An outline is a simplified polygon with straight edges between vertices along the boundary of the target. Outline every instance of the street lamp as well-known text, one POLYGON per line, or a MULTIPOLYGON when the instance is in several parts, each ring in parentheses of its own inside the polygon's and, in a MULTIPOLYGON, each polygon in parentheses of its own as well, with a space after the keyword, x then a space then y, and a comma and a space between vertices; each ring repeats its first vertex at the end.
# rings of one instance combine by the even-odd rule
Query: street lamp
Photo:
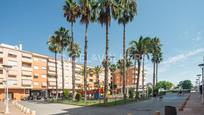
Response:
POLYGON ((202 71, 202 104, 204 104, 204 63, 200 64, 197 66, 201 67, 202 71))
POLYGON ((200 90, 199 86, 200 88, 200 80, 201 74, 197 74, 198 79, 196 79, 198 82, 198 86, 199 84, 198 88, 198 92, 200 92, 199 88, 200 90))
POLYGON ((10 65, 2 65, 3 68, 6 72, 5 80, 6 78, 5 82, 6 90, 5 94, 6 92, 5 96, 6 94, 6 103, 5 114, 8 114, 9 113, 8 100, 9 102, 8 93, 8 74, 9 70, 13 67, 10 65))

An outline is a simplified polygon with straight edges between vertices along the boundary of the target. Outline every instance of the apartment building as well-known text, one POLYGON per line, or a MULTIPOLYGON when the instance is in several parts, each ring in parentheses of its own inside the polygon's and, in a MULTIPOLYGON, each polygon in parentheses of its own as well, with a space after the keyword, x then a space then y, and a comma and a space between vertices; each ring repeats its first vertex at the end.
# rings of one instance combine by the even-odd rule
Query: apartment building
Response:
MULTIPOLYGON (((132 66, 133 67, 129 67, 127 71, 126 78, 126 87, 127 89, 131 88, 135 88, 137 83, 137 75, 138 71, 137 67, 135 72, 135 68, 132 66)), ((123 76, 120 74, 122 74, 120 70, 118 70, 114 73, 114 77, 113 81, 116 86, 117 84, 117 88, 119 92, 122 90, 123 82, 123 76)), ((142 76, 142 69, 141 71, 139 81, 139 91, 143 91, 143 85, 145 84, 146 76, 146 71, 144 71, 145 73, 144 79, 142 76)), ((144 87, 144 90, 146 90, 146 87, 144 87)))
MULTIPOLYGON (((58 92, 60 96, 62 93, 62 72, 61 59, 57 60, 57 75, 56 75, 55 62, 55 58, 44 55, 23 50, 22 49, 22 45, 16 46, 9 45, 5 44, 0 44, 0 100, 3 100, 5 96, 5 84, 7 80, 9 91, 9 98, 19 100, 24 98, 28 96, 32 96, 37 98, 39 96, 48 97, 55 96, 56 94, 56 77, 57 77, 58 92), (9 69, 8 75, 2 65, 11 65, 12 67, 13 68, 9 69), (7 78, 8 80, 5 79, 7 78)), ((72 65, 70 61, 64 60, 64 88, 67 89, 72 89, 72 65)), ((76 86, 74 87, 78 90, 83 89, 84 85, 84 77, 82 73, 83 69, 83 65, 79 64, 76 64, 75 72, 75 82, 76 86)), ((96 75, 93 73, 88 73, 87 78, 88 90, 94 90, 98 87, 96 87, 97 79, 96 75)), ((100 73, 99 77, 100 87, 103 88, 104 84, 104 73, 100 73)), ((109 83, 111 82, 110 78, 108 79, 109 83)), ((94 67, 88 66, 88 68, 92 68, 94 67)))

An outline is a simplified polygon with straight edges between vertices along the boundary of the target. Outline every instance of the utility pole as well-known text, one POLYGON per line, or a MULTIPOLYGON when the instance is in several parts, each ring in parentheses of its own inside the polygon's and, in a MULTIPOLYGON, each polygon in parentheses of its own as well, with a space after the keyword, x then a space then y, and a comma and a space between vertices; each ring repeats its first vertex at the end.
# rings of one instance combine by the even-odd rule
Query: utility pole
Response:
POLYGON ((9 103, 8 90, 8 74, 9 70, 13 67, 10 65, 2 65, 3 68, 6 72, 5 81, 6 93, 5 91, 6 95, 5 93, 6 101, 5 115, 6 114, 10 113, 9 112, 8 101, 9 103))

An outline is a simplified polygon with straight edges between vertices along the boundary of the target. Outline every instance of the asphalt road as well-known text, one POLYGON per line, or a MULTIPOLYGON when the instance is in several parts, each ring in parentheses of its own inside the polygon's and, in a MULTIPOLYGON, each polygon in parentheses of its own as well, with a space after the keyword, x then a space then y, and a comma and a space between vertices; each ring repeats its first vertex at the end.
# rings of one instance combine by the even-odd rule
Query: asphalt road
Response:
POLYGON ((154 115, 155 110, 156 111, 160 111, 161 113, 161 115, 164 115, 164 107, 167 106, 173 106, 178 107, 184 100, 187 96, 188 95, 178 96, 176 95, 178 94, 169 94, 165 96, 164 96, 161 102, 155 99, 151 99, 135 103, 128 104, 124 105, 120 105, 111 107, 84 107, 71 105, 59 104, 46 104, 35 102, 20 102, 27 107, 28 107, 33 110, 36 110, 37 114, 38 115, 154 115))

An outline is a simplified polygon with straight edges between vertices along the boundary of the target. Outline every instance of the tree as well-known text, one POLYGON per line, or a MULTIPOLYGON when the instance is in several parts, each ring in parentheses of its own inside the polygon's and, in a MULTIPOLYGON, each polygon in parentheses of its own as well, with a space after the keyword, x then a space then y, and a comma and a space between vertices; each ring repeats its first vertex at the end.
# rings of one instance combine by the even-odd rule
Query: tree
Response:
MULTIPOLYGON (((72 50, 74 43, 74 39, 73 26, 77 19, 77 17, 78 19, 81 13, 80 9, 80 5, 75 2, 75 0, 66 0, 65 3, 65 5, 63 7, 64 12, 64 16, 69 23, 71 23, 71 41, 69 49, 71 51, 75 50, 74 49, 72 50)), ((75 62, 75 59, 73 59, 77 57, 74 56, 72 57, 71 58, 72 62, 75 62)), ((72 69, 74 68, 72 64, 72 69)), ((72 73, 72 78, 74 77, 72 73)), ((71 70, 74 71, 76 70, 71 70)), ((73 87, 75 87, 74 85, 73 87)))
POLYGON ((157 75, 158 77, 158 65, 162 60, 161 46, 159 38, 155 37, 156 38, 151 39, 150 43, 150 47, 149 51, 152 55, 152 59, 151 60, 153 64, 153 92, 154 94, 154 89, 156 84, 158 80, 157 75))
POLYGON ((86 67, 87 69, 87 58, 88 42, 88 27, 90 22, 94 22, 96 21, 97 13, 97 2, 96 4, 95 0, 82 0, 80 1, 81 7, 81 18, 80 22, 83 24, 85 24, 85 38, 84 53, 84 86, 85 96, 84 101, 86 102, 87 97, 86 96, 87 87, 85 87, 87 84, 87 74, 86 69, 87 71, 86 67))
POLYGON ((105 75, 104 80, 105 84, 103 85, 105 85, 104 90, 104 103, 107 103, 108 99, 107 97, 108 87, 108 65, 109 61, 108 63, 109 58, 108 54, 109 54, 109 27, 111 23, 112 16, 116 17, 118 14, 118 12, 117 5, 116 5, 114 0, 99 0, 98 4, 99 4, 98 8, 99 12, 99 15, 97 19, 98 21, 102 26, 105 25, 106 29, 106 39, 105 56, 105 75))
POLYGON ((68 47, 67 46, 70 44, 71 40, 71 37, 69 33, 69 30, 65 29, 64 27, 60 27, 57 31, 54 32, 56 33, 54 33, 57 40, 56 39, 57 43, 55 44, 57 44, 59 48, 59 52, 61 53, 61 60, 62 74, 62 88, 63 94, 62 99, 64 95, 64 58, 63 60, 64 56, 64 49, 68 47))
POLYGON ((118 2, 119 8, 118 6, 119 13, 120 14, 116 17, 118 21, 118 23, 123 25, 123 62, 124 60, 123 65, 124 63, 123 70, 123 88, 124 100, 126 97, 125 83, 126 77, 126 56, 127 58, 126 53, 126 25, 133 20, 135 15, 136 15, 137 11, 136 6, 136 1, 134 0, 119 0, 118 2))
POLYGON ((136 39, 136 41, 134 40, 130 42, 131 54, 134 55, 135 59, 137 60, 138 68, 137 80, 136 87, 136 99, 138 99, 139 94, 138 89, 139 91, 139 82, 141 67, 141 63, 142 57, 145 53, 146 48, 149 46, 147 44, 149 41, 148 42, 149 38, 144 38, 141 36, 138 41, 136 39))
POLYGON ((162 88, 166 90, 170 90, 173 86, 173 83, 172 83, 168 81, 159 81, 156 86, 158 89, 162 88))
POLYGON ((179 86, 180 86, 184 89, 191 89, 192 87, 193 86, 191 81, 189 80, 183 80, 185 81, 180 81, 178 85, 179 86))
POLYGON ((76 62, 76 58, 80 56, 81 51, 80 46, 78 43, 75 42, 71 44, 73 45, 68 47, 70 48, 67 49, 69 54, 69 57, 72 57, 72 100, 75 100, 75 93, 76 95, 75 86, 75 72, 76 62))
POLYGON ((112 92, 112 96, 115 88, 115 72, 117 69, 117 65, 115 64, 111 64, 109 69, 110 69, 112 77, 111 88, 112 92))
POLYGON ((54 35, 50 37, 47 43, 48 45, 48 49, 55 54, 55 71, 56 85, 56 99, 58 99, 58 78, 57 63, 57 53, 59 53, 60 49, 59 45, 57 44, 59 43, 57 37, 54 35))
MULTIPOLYGON (((120 86, 122 87, 122 82, 123 68, 124 64, 122 63, 124 62, 123 59, 121 59, 117 61, 117 67, 120 71, 120 86)), ((121 93, 124 93, 123 89, 121 88, 121 93)))
POLYGON ((100 73, 104 72, 103 71, 103 68, 100 66, 96 66, 96 67, 92 69, 93 73, 96 75, 97 81, 97 88, 100 96, 100 90, 99 92, 100 86, 100 81, 99 77, 100 73))

